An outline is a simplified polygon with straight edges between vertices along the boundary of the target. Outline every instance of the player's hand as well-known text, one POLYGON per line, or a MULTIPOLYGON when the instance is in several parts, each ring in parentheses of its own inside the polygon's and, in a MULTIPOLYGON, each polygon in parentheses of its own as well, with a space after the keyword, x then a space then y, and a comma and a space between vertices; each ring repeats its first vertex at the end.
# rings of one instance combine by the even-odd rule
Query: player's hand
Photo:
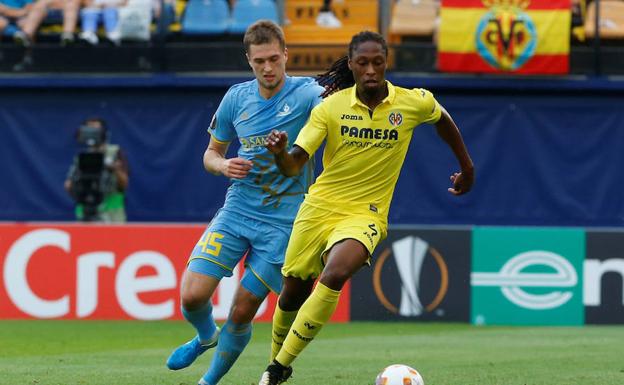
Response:
POLYGON ((123 164, 121 160, 119 159, 117 159, 112 162, 113 163, 107 164, 107 168, 111 171, 113 172, 117 171, 121 171, 123 167, 123 164))
POLYGON ((472 171, 468 172, 464 171, 462 172, 456 172, 450 176, 451 183, 453 184, 453 187, 448 189, 449 192, 456 196, 464 194, 470 191, 474 182, 474 172, 472 171))
POLYGON ((270 134, 267 137, 265 146, 271 153, 276 154, 280 153, 285 150, 288 142, 288 136, 286 132, 282 131, 272 130, 270 134))
POLYGON ((253 162, 243 158, 237 157, 224 160, 221 169, 221 174, 229 178, 240 179, 245 178, 248 174, 253 165, 253 162))

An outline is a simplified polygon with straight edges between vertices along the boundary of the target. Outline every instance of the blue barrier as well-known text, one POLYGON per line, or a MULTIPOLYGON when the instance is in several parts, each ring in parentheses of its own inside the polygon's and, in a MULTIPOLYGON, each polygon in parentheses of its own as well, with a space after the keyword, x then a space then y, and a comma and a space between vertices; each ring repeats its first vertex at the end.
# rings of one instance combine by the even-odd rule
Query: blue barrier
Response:
MULTIPOLYGON (((624 82, 605 79, 499 79, 427 77, 408 77, 390 73, 389 78, 403 86, 422 85, 432 90, 438 99, 451 113, 460 127, 476 164, 477 182, 471 194, 458 199, 447 194, 448 177, 457 167, 453 156, 429 125, 417 128, 396 190, 389 218, 391 223, 507 225, 620 226, 624 223, 624 200, 619 196, 624 187, 620 169, 624 161, 624 82)), ((207 222, 222 204, 227 182, 224 178, 208 175, 200 163, 208 140, 206 129, 222 95, 230 84, 248 79, 247 75, 220 78, 158 74, 141 77, 64 77, 0 78, 0 161, 3 166, 0 170, 0 220, 72 220, 72 202, 63 189, 63 182, 72 157, 78 150, 73 135, 80 122, 88 116, 102 116, 108 121, 113 141, 123 146, 129 158, 131 178, 128 194, 128 217, 134 221, 207 222)))

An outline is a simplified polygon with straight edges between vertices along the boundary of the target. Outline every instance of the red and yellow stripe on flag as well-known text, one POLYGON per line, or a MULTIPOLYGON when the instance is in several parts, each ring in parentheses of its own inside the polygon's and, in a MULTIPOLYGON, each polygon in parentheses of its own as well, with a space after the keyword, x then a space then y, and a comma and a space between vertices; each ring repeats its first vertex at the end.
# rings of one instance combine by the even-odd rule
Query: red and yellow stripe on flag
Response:
POLYGON ((571 22, 570 0, 442 0, 438 50, 439 70, 447 72, 540 74, 564 74, 569 72, 570 30, 571 22))

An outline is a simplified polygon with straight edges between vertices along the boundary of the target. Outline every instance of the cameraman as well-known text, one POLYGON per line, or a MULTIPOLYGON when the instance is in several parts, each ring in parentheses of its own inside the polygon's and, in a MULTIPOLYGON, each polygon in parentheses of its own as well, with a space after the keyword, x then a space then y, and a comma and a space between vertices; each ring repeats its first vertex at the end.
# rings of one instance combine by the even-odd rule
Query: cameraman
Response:
POLYGON ((119 145, 108 143, 108 135, 105 121, 100 118, 90 118, 83 122, 77 131, 77 140, 84 148, 74 159, 64 186, 66 190, 76 202, 76 218, 82 221, 115 222, 126 222, 125 203, 125 191, 128 185, 128 166, 126 158, 119 145))

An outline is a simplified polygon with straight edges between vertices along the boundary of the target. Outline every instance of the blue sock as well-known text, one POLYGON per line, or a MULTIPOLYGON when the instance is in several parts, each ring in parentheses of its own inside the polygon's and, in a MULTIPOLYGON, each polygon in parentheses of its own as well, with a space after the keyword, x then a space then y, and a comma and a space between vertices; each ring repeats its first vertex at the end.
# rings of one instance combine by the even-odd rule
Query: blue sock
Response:
POLYGON ((228 320, 222 329, 216 351, 212 358, 210 367, 203 377, 204 381, 212 385, 217 384, 222 377, 226 374, 233 365, 250 340, 252 333, 252 324, 235 324, 228 320))
POLYGON ((216 331, 216 325, 212 313, 212 306, 210 302, 207 302, 205 306, 197 310, 189 311, 182 307, 182 313, 185 319, 193 325, 197 331, 201 343, 209 341, 216 331))

